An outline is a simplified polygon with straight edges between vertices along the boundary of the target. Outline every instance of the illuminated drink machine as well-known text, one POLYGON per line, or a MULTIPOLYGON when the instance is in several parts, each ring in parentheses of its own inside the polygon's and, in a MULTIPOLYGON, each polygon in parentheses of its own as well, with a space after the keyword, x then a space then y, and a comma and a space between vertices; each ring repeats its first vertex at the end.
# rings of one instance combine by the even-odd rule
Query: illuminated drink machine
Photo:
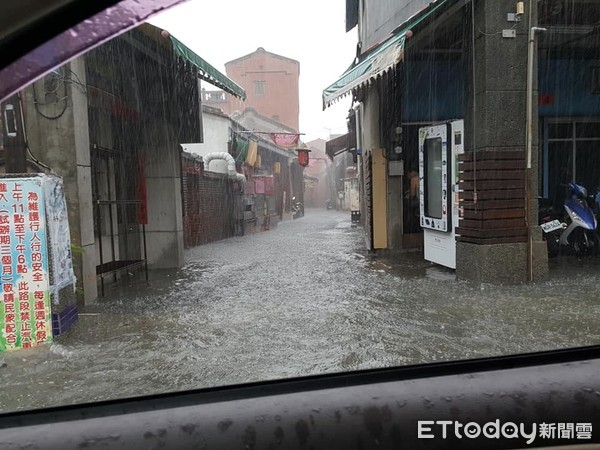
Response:
POLYGON ((424 233, 424 256, 426 260, 451 268, 456 269, 456 231, 459 219, 458 164, 458 155, 464 153, 464 123, 461 119, 437 125, 420 128, 419 133, 420 224, 424 233))

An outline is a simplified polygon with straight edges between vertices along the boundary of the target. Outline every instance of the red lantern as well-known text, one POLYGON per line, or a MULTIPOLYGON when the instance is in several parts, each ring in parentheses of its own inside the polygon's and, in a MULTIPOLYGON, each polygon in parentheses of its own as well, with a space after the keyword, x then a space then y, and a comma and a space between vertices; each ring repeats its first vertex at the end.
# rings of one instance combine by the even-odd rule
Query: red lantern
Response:
POLYGON ((311 150, 307 148, 299 148, 297 149, 296 149, 298 156, 298 161, 299 165, 304 167, 308 166, 309 162, 309 154, 311 150))

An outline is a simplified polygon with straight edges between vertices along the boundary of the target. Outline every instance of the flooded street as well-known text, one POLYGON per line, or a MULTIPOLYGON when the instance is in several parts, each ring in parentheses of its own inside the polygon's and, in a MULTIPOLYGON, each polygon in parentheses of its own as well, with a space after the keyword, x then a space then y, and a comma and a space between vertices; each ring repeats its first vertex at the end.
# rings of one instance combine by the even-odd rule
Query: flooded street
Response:
POLYGON ((600 343, 600 287, 597 274, 600 269, 599 261, 567 259, 552 262, 550 281, 518 286, 492 286, 454 280, 454 273, 424 262, 420 253, 407 253, 401 257, 373 260, 364 251, 361 229, 351 227, 348 213, 310 209, 303 219, 282 223, 271 231, 196 247, 188 252, 186 265, 179 270, 151 272, 149 286, 137 275, 113 288, 98 305, 83 309, 79 322, 68 334, 58 337, 52 346, 1 355, 0 379, 11 387, 0 392, 1 412, 246 382, 322 373, 515 353, 600 343))

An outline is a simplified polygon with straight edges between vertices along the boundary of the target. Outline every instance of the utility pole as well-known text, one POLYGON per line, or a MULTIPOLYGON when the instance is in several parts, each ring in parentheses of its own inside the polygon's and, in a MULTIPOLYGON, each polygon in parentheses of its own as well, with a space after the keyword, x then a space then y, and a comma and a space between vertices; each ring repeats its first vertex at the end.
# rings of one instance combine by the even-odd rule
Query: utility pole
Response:
POLYGON ((26 148, 25 135, 23 126, 21 102, 20 94, 16 94, 3 102, 1 107, 3 128, 3 143, 5 151, 5 163, 6 173, 27 173, 26 148))

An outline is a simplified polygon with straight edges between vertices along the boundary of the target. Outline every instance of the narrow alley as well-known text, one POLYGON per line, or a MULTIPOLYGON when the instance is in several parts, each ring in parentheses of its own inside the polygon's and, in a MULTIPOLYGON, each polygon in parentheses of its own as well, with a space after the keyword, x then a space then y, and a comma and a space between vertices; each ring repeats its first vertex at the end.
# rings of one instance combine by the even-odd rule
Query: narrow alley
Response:
MULTIPOLYGON (((453 272, 425 262, 418 251, 393 258, 372 260, 365 252, 361 229, 352 227, 347 213, 312 209, 302 219, 284 222, 269 232, 215 242, 188 251, 184 268, 151 272, 149 285, 136 273, 111 288, 99 304, 82 309, 79 324, 50 345, 1 355, 0 377, 11 380, 12 388, 0 391, 0 412, 35 408, 305 375, 488 356, 600 343, 600 288, 593 273, 599 269, 588 265, 588 273, 561 266, 551 281, 513 287, 484 285, 456 280, 453 272)), ((566 263, 576 267, 577 260, 566 263)))

